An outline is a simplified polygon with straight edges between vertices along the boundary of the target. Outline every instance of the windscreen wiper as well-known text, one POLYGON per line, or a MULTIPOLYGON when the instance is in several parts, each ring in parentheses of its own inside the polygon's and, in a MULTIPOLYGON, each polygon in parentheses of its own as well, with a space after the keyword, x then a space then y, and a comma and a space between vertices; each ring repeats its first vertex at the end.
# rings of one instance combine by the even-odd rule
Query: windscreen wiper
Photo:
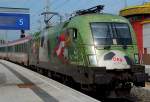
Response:
MULTIPOLYGON (((108 30, 107 28, 107 34, 105 39, 105 43, 106 43, 108 38, 110 38, 109 35, 110 37, 110 32, 109 25, 107 25, 108 30)), ((111 44, 107 45, 106 46, 105 44, 104 49, 109 50, 111 48, 111 44)))

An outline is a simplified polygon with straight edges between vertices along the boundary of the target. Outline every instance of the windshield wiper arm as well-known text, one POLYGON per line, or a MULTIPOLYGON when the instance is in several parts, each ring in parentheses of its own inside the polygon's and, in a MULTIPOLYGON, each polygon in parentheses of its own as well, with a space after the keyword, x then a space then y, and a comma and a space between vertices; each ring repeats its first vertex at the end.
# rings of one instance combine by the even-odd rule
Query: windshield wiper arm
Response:
MULTIPOLYGON (((105 44, 106 42, 110 43, 106 40, 109 39, 110 39, 109 35, 110 37, 110 32, 109 25, 107 25, 107 34, 105 40, 105 44)), ((105 49, 110 49, 111 48, 111 44, 107 44, 109 45, 105 45, 104 48, 105 49)))

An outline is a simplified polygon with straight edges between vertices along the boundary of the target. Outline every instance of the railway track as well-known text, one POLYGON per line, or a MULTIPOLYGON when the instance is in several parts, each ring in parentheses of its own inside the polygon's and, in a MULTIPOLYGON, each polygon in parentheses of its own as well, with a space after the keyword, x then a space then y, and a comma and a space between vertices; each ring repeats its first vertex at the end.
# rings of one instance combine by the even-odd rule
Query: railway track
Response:
POLYGON ((135 97, 137 97, 137 101, 135 102, 150 102, 150 83, 148 82, 147 82, 145 87, 144 88, 140 87, 133 87, 131 91, 131 95, 135 97))
POLYGON ((145 87, 136 87, 134 86, 131 90, 130 96, 129 97, 121 98, 108 98, 100 101, 105 102, 150 102, 150 82, 146 82, 146 83, 145 87))

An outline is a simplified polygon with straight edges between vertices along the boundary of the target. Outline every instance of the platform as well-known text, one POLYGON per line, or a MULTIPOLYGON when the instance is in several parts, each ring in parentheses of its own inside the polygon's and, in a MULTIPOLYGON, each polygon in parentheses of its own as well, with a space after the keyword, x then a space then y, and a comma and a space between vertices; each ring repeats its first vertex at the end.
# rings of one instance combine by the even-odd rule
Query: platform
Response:
POLYGON ((145 71, 150 77, 150 65, 145 65, 145 71))
POLYGON ((43 76, 37 73, 27 69, 21 66, 2 60, 0 60, 0 102, 100 102, 98 101, 73 89, 59 83, 53 80, 43 76))

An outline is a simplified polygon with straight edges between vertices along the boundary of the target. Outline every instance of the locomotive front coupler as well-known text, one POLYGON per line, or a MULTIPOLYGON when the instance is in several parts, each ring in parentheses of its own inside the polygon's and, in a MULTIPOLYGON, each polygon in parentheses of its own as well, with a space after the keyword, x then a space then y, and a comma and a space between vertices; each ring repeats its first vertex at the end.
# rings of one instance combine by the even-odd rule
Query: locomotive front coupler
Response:
POLYGON ((134 85, 133 82, 123 82, 125 83, 120 83, 114 88, 117 89, 129 89, 133 88, 134 85))

